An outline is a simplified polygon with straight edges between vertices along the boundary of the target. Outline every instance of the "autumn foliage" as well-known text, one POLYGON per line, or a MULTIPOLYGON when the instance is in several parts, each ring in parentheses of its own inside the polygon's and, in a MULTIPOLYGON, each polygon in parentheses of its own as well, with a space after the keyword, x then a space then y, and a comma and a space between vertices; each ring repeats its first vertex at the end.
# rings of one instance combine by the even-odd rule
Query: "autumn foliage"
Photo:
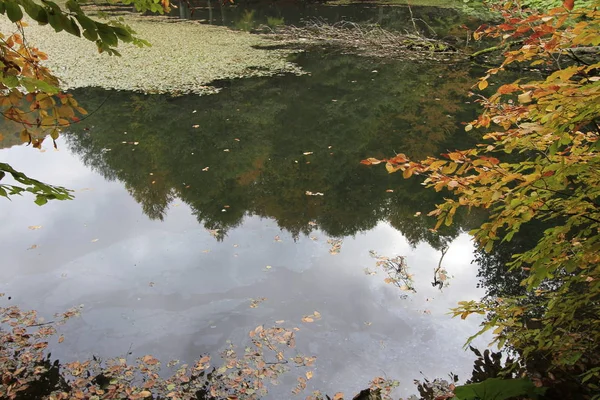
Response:
POLYGON ((503 23, 478 29, 474 38, 490 37, 520 45, 508 49, 501 65, 488 70, 475 86, 483 94, 476 94, 484 110, 477 119, 465 125, 465 130, 480 129, 483 137, 477 146, 414 162, 401 153, 384 160, 368 159, 362 162, 367 165, 384 163, 390 173, 401 171, 405 178, 415 175, 423 176, 423 184, 437 191, 448 190, 448 198, 428 214, 437 218, 437 226, 453 224, 453 217, 459 208, 481 208, 489 210, 489 218, 471 233, 479 245, 489 251, 500 241, 510 241, 523 225, 543 221, 550 226, 535 246, 521 254, 515 254, 510 268, 527 271, 527 276, 522 283, 535 300, 527 302, 522 298, 500 298, 484 302, 463 302, 452 312, 463 319, 474 312, 488 316, 480 332, 492 330, 495 342, 518 353, 523 364, 530 367, 530 371, 542 374, 540 385, 573 387, 585 398, 600 392, 600 200, 600 67, 599 57, 600 33, 600 11, 596 8, 573 8, 573 1, 566 1, 563 6, 541 13, 523 10, 512 2, 505 2, 499 9, 504 19, 503 23), (509 68, 537 68, 544 74, 543 80, 525 78, 499 87, 487 97, 492 77, 509 68))

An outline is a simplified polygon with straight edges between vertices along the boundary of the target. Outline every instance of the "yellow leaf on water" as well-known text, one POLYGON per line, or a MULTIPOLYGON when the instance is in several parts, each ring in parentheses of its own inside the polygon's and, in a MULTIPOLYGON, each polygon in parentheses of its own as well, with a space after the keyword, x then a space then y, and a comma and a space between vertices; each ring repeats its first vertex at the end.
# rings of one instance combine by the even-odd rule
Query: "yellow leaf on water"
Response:
POLYGON ((481 90, 483 90, 488 87, 488 83, 487 80, 481 80, 478 84, 478 88, 481 90))
POLYGON ((94 243, 98 241, 100 239, 95 238, 97 239, 93 239, 92 238, 91 243, 94 243))
POLYGON ((310 323, 314 322, 314 319, 310 317, 307 316, 302 318, 302 322, 310 323))
POLYGON ((36 249, 38 246, 35 244, 32 245, 32 246, 27 249, 28 250, 36 249))
POLYGON ((42 228, 42 226, 40 225, 36 225, 38 226, 29 226, 28 228, 31 230, 38 230, 42 228))
POLYGON ((333 400, 343 400, 344 396, 345 395, 341 392, 338 392, 334 395, 333 400))
POLYGON ((58 340, 58 343, 62 343, 64 341, 64 337, 65 336, 61 335, 58 340))
POLYGON ((144 390, 140 392, 139 395, 143 397, 143 398, 151 396, 152 393, 151 392, 147 390, 144 390))
POLYGON ((307 371, 306 374, 305 373, 307 379, 310 380, 313 376, 313 372, 311 371, 307 371))

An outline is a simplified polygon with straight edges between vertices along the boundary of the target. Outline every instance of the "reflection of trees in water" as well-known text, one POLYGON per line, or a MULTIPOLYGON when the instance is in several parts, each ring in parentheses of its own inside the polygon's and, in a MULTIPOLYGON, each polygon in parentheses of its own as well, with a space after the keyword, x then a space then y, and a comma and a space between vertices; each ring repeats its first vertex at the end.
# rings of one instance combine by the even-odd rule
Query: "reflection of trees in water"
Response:
MULTIPOLYGON (((68 137, 69 146, 90 166, 111 180, 120 180, 150 218, 161 219, 176 196, 191 207, 199 222, 209 229, 219 229, 222 234, 240 224, 245 214, 274 218, 280 227, 296 236, 310 233, 313 221, 330 236, 345 236, 373 228, 379 221, 387 220, 404 234, 413 245, 424 240, 438 248, 458 234, 460 224, 442 230, 442 237, 430 231, 431 222, 423 216, 442 200, 443 193, 423 190, 418 179, 406 180, 387 174, 383 168, 368 168, 358 162, 366 156, 384 155, 381 149, 392 149, 418 158, 460 146, 466 139, 454 115, 460 112, 470 80, 467 70, 440 65, 376 64, 370 59, 347 56, 316 54, 300 55, 299 61, 313 75, 299 77, 291 76, 235 81, 218 95, 201 97, 189 96, 174 98, 115 92, 109 101, 87 121, 91 129, 73 132, 68 137), (307 196, 305 191, 320 192, 325 196, 307 196)), ((105 98, 106 92, 82 89, 76 96, 90 108, 105 98)))

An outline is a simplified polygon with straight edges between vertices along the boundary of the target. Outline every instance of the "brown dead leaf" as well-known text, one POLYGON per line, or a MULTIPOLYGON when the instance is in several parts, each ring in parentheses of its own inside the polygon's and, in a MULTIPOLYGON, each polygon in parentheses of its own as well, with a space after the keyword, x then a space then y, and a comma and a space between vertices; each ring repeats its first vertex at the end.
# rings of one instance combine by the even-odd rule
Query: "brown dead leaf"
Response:
POLYGON ((61 335, 58 340, 58 343, 62 343, 64 340, 64 335, 61 335))
POLYGON ((32 246, 27 249, 28 250, 36 249, 38 246, 35 244, 32 245, 32 246))
POLYGON ((345 395, 341 392, 337 392, 334 396, 332 400, 343 400, 344 396, 345 395))

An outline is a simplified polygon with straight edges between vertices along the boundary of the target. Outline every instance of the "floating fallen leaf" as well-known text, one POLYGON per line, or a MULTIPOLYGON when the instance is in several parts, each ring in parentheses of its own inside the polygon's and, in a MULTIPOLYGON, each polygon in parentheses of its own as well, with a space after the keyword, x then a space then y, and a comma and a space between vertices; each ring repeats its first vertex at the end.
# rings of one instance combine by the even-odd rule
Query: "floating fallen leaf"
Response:
POLYGON ((196 125, 192 125, 192 128, 199 128, 199 126, 197 123, 196 125))
POLYGON ((94 243, 98 241, 100 239, 95 238, 97 239, 93 239, 92 238, 91 243, 94 243))
POLYGON ((237 244, 233 244, 233 247, 236 248, 240 245, 237 244))
POLYGON ((201 170, 204 172, 205 172, 209 170, 209 167, 206 167, 201 170))
POLYGON ((262 297, 264 298, 251 299, 250 308, 257 308, 260 303, 261 303, 268 299, 266 298, 262 297))
POLYGON ((225 152, 229 152, 231 150, 227 149, 222 150, 225 152))
POLYGON ((134 145, 138 145, 140 143, 138 142, 133 142, 134 145))
POLYGON ((309 196, 323 196, 324 194, 320 192, 314 192, 314 193, 310 191, 306 191, 305 194, 309 196))
POLYGON ((341 392, 337 392, 332 399, 333 400, 343 400, 344 396, 345 395, 341 392))
POLYGON ((276 235, 278 236, 275 236, 274 240, 277 242, 281 242, 282 241, 280 237, 281 236, 276 235))
POLYGON ((317 224, 317 223, 313 221, 309 221, 308 224, 310 226, 316 226, 317 224))
POLYGON ((285 322, 285 320, 278 320, 274 322, 277 324, 281 324, 285 322))
POLYGON ((315 236, 310 236, 310 238, 312 241, 316 241, 319 239, 315 236))
POLYGON ((306 374, 305 373, 307 379, 310 380, 313 376, 313 372, 311 371, 307 371, 306 374))
POLYGON ((211 251, 207 249, 208 250, 204 250, 201 252, 205 253, 209 253, 211 251))
POLYGON ((269 269, 273 268, 272 267, 271 265, 268 265, 264 268, 269 269))
POLYGON ((340 250, 341 250, 342 240, 343 239, 329 239, 328 238, 327 243, 331 245, 331 247, 329 251, 330 254, 334 255, 339 254, 340 250))
POLYGON ((197 111, 198 110, 193 110, 192 113, 196 113, 197 111))
POLYGON ((372 276, 378 274, 374 271, 372 271, 368 268, 364 268, 364 270, 363 270, 366 275, 370 275, 372 276))
POLYGON ((153 282, 149 282, 149 284, 147 284, 151 287, 154 287, 155 283, 153 282))
POLYGON ((150 182, 153 184, 154 184, 157 182, 155 181, 150 182))
POLYGON ((208 230, 208 231, 213 237, 217 237, 219 234, 219 230, 221 229, 216 229, 212 230, 208 230))
POLYGON ((421 212, 417 212, 413 215, 416 217, 420 216, 421 214, 421 212))
POLYGON ((312 152, 303 152, 303 155, 311 155, 314 153, 312 152))
POLYGON ((64 340, 64 335, 61 335, 58 340, 58 343, 62 343, 64 340))
POLYGON ((312 314, 303 316, 302 321, 302 322, 311 323, 315 321, 316 320, 321 319, 321 314, 317 311, 316 311, 312 314))
POLYGON ((32 246, 27 249, 28 250, 36 249, 38 246, 35 244, 32 245, 32 246))
POLYGON ((241 140, 238 138, 233 139, 238 142, 241 140))
POLYGON ((38 230, 42 228, 42 226, 40 225, 36 225, 38 226, 29 226, 28 228, 31 230, 38 230))
POLYGON ((371 326, 372 324, 372 322, 365 322, 363 323, 367 326, 371 326))

